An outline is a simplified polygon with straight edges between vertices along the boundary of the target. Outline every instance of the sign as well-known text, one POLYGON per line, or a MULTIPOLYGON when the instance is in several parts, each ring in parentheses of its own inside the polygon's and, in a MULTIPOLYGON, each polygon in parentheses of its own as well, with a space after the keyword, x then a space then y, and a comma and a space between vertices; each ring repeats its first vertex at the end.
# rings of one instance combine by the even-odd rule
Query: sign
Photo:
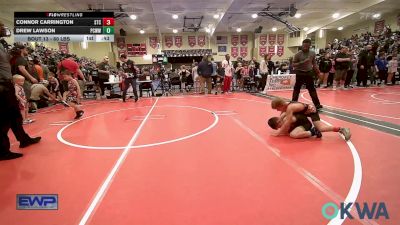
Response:
POLYGON ((150 48, 151 46, 153 49, 157 48, 158 40, 158 38, 156 37, 149 37, 150 48))
POLYGON ((280 58, 281 57, 284 55, 284 46, 277 46, 277 54, 280 58))
POLYGON ((268 54, 271 56, 275 55, 275 46, 268 46, 268 54))
POLYGON ((283 45, 284 43, 285 38, 285 34, 278 34, 277 37, 277 41, 278 45, 283 45))
POLYGON ((385 20, 379 20, 381 21, 376 21, 375 23, 374 32, 375 34, 379 34, 383 32, 385 27, 385 20))
POLYGON ((17 194, 17 209, 20 210, 58 210, 58 195, 56 194, 17 194))
POLYGON ((165 36, 165 45, 169 48, 171 48, 173 44, 173 37, 171 36, 165 36))
POLYGON ((238 48, 239 47, 231 47, 231 55, 234 59, 235 58, 238 56, 239 53, 238 50, 239 52, 238 48))
POLYGON ((196 36, 188 36, 188 43, 190 47, 194 47, 196 44, 196 36))
POLYGON ((266 55, 267 53, 267 47, 265 46, 260 46, 259 51, 259 55, 262 56, 266 55))
POLYGON ((205 40, 206 42, 205 37, 204 35, 200 35, 202 36, 198 36, 198 44, 201 48, 202 47, 205 45, 205 40))
POLYGON ((268 40, 270 45, 275 45, 276 41, 276 34, 269 34, 268 36, 268 40))
POLYGON ((267 77, 267 82, 264 90, 263 93, 267 93, 267 91, 282 90, 293 90, 296 80, 296 75, 294 74, 282 74, 278 75, 274 74, 267 77))
POLYGON ((179 49, 182 45, 182 36, 175 36, 175 47, 176 45, 179 49))
POLYGON ((247 52, 248 48, 246 47, 240 47, 240 56, 244 58, 247 56, 247 52))
POLYGON ((227 51, 227 46, 218 46, 218 52, 221 52, 226 53, 227 51))
POLYGON ((127 55, 130 56, 141 56, 146 55, 147 51, 146 50, 146 44, 144 43, 140 43, 142 44, 127 44, 127 55))
POLYGON ((224 45, 228 44, 228 40, 227 36, 217 36, 216 39, 216 43, 219 44, 224 45))
POLYGON ((232 35, 231 38, 231 43, 233 46, 237 46, 239 42, 239 35, 232 35))
MULTIPOLYGON (((246 46, 248 42, 248 35, 240 35, 240 43, 244 46, 246 46)), ((247 52, 247 50, 245 51, 247 52)), ((247 55, 247 53, 245 54, 247 55)))
POLYGON ((60 42, 58 43, 59 47, 59 50, 65 54, 69 53, 68 42, 60 42))
POLYGON ((267 35, 262 35, 259 37, 260 45, 261 45, 265 46, 267 43, 267 35))

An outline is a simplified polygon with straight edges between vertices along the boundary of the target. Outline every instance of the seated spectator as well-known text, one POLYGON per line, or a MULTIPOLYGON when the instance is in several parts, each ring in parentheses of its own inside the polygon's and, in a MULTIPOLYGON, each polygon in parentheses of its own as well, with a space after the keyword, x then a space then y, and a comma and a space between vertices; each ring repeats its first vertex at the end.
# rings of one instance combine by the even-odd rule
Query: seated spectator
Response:
POLYGON ((34 111, 38 109, 39 108, 43 108, 48 106, 48 100, 56 101, 56 98, 52 95, 51 95, 49 91, 43 83, 38 83, 40 84, 33 84, 31 87, 31 95, 29 101, 30 102, 32 103, 32 110, 34 111))

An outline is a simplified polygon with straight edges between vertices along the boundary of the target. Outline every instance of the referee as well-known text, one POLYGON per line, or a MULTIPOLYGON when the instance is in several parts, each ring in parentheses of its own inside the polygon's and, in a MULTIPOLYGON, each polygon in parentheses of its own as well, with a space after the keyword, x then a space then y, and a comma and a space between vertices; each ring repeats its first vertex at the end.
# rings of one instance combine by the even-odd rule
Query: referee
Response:
MULTIPOLYGON (((15 94, 15 90, 14 85, 12 82, 11 66, 9 62, 9 58, 8 54, 2 44, 0 44, 0 160, 8 160, 18 158, 23 155, 19 153, 15 153, 10 151, 10 142, 8 136, 8 132, 10 128, 11 128, 16 138, 20 143, 20 148, 23 148, 39 142, 41 138, 40 137, 32 138, 24 131, 22 124, 23 119, 19 108, 19 104, 15 94)), ((0 37, 6 36, 7 30, 0 21, 0 37)))
POLYGON ((303 84, 306 84, 306 87, 308 90, 316 109, 322 108, 314 84, 314 72, 318 75, 320 74, 316 61, 316 56, 315 52, 310 50, 311 43, 311 39, 305 39, 302 43, 302 50, 297 53, 294 57, 293 61, 293 65, 295 69, 296 77, 296 81, 293 92, 292 101, 298 101, 300 90, 303 84))

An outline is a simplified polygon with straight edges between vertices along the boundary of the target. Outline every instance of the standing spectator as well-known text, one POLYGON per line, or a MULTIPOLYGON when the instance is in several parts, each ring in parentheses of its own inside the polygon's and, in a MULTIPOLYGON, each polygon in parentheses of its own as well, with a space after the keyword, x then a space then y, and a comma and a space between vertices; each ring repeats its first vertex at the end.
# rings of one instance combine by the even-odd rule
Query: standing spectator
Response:
POLYGON ((321 72, 320 78, 318 86, 322 85, 321 84, 321 83, 325 86, 327 86, 327 82, 329 74, 329 70, 330 71, 332 67, 332 63, 330 57, 330 53, 325 53, 325 54, 321 59, 319 63, 319 69, 321 72))
POLYGON ((222 64, 222 68, 224 68, 225 72, 224 80, 223 91, 222 93, 229 92, 230 92, 230 88, 232 81, 233 64, 232 63, 230 60, 230 55, 228 54, 225 55, 225 60, 223 60, 222 64))
POLYGON ((101 93, 102 98, 106 98, 105 91, 105 89, 110 90, 111 90, 111 86, 108 84, 104 84, 104 83, 109 81, 110 69, 109 61, 109 57, 107 56, 105 56, 102 62, 98 64, 99 81, 99 85, 101 93))
POLYGON ((197 71, 198 67, 198 63, 196 62, 194 62, 192 70, 192 76, 194 83, 194 91, 195 93, 199 92, 199 76, 197 71))
POLYGON ((356 55, 353 49, 350 54, 351 59, 349 69, 347 72, 346 81, 345 79, 344 87, 347 88, 353 88, 353 86, 351 85, 353 78, 355 72, 357 68, 357 60, 356 55))
POLYGON ((32 68, 34 72, 34 74, 36 73, 37 75, 38 80, 39 78, 39 82, 44 82, 42 81, 47 80, 45 78, 43 69, 40 63, 40 60, 38 58, 34 58, 33 61, 33 66, 32 68))
POLYGON ((340 52, 336 55, 335 60, 336 69, 335 78, 336 84, 336 88, 344 88, 344 84, 346 79, 348 69, 349 69, 351 61, 350 55, 348 53, 348 48, 345 46, 343 46, 340 50, 340 52))
POLYGON ((244 81, 249 79, 249 70, 248 63, 246 62, 244 62, 244 64, 240 72, 241 78, 239 81, 239 88, 243 90, 244 90, 244 81))
MULTIPOLYGON (((0 160, 9 160, 17 158, 22 157, 22 154, 16 153, 10 151, 10 142, 8 136, 8 132, 10 128, 11 128, 16 138, 20 143, 20 148, 23 148, 33 144, 38 143, 41 139, 41 137, 31 138, 24 130, 22 123, 23 119, 20 110, 18 101, 15 92, 15 88, 12 79, 11 67, 8 54, 1 43, 0 45, 0 117, 0 160)), ((4 25, 0 21, 0 37, 6 36, 7 30, 4 25)), ((32 76, 28 76, 29 78, 33 78, 32 76)))
POLYGON ((389 57, 388 58, 388 74, 387 83, 388 85, 392 85, 393 78, 398 69, 398 66, 397 53, 393 53, 393 55, 389 57))
POLYGON ((208 94, 211 94, 212 87, 211 76, 213 72, 213 69, 211 61, 210 62, 207 56, 204 56, 202 62, 199 63, 198 68, 198 73, 200 77, 200 94, 205 94, 204 83, 206 83, 208 92, 208 94))
POLYGON ((257 73, 259 69, 260 65, 257 61, 256 58, 257 57, 253 57, 251 61, 249 63, 249 75, 252 77, 254 77, 257 73))
POLYGON ((33 122, 33 120, 29 119, 28 118, 28 104, 23 87, 24 82, 25 78, 23 76, 19 75, 15 75, 14 74, 13 79, 15 86, 16 97, 17 97, 19 104, 20 111, 23 119, 23 124, 28 124, 33 122))
POLYGON ((235 72, 236 84, 238 88, 238 90, 240 90, 242 78, 242 76, 241 72, 243 68, 243 64, 242 62, 238 62, 237 65, 236 69, 235 67, 235 72))
POLYGON ((30 95, 30 88, 33 82, 34 83, 38 83, 38 81, 34 76, 29 73, 29 65, 27 59, 26 61, 26 57, 28 57, 28 50, 26 46, 22 45, 17 45, 18 52, 16 53, 18 54, 15 58, 11 60, 13 63, 13 68, 14 74, 18 74, 23 76, 25 77, 25 81, 23 86, 27 99, 29 99, 30 95))
POLYGON ((367 84, 368 76, 373 76, 374 56, 372 49, 372 45, 367 45, 365 49, 366 50, 361 51, 358 57, 358 65, 357 82, 357 86, 360 86, 362 81, 364 87, 367 87, 367 84))
POLYGON ((187 77, 190 76, 190 71, 186 69, 186 66, 184 65, 182 65, 180 70, 179 71, 179 75, 181 83, 181 86, 180 89, 182 93, 186 88, 187 77))
POLYGON ((216 89, 215 95, 217 95, 220 88, 222 93, 222 91, 223 91, 221 87, 222 84, 224 79, 225 74, 225 70, 222 66, 222 63, 218 63, 217 72, 217 76, 215 78, 215 82, 214 80, 215 85, 215 89, 216 89))
POLYGON ((260 81, 258 89, 262 91, 263 91, 266 85, 267 75, 268 77, 269 66, 270 56, 268 55, 264 55, 264 59, 261 61, 260 65, 260 69, 261 81, 260 81))
POLYGON ((377 73, 378 71, 379 81, 378 86, 382 85, 386 82, 387 76, 388 63, 386 59, 385 60, 385 55, 382 51, 382 53, 380 53, 379 58, 375 60, 375 66, 377 73))
POLYGON ((305 39, 302 43, 302 50, 297 53, 294 57, 293 63, 296 73, 296 82, 294 88, 292 99, 294 101, 298 101, 300 90, 303 84, 306 84, 306 88, 307 88, 314 104, 317 109, 322 108, 315 88, 313 79, 314 73, 319 74, 320 72, 318 69, 316 62, 316 56, 315 52, 310 50, 311 44, 311 39, 305 39))

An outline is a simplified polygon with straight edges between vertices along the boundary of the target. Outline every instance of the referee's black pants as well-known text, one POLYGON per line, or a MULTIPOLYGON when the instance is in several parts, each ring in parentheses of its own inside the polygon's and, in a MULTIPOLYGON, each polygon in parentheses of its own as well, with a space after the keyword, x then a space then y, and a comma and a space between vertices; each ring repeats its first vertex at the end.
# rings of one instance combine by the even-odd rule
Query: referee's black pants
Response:
POLYGON ((7 82, 0 82, 0 144, 0 155, 4 155, 10 152, 10 142, 8 136, 8 132, 10 128, 11 128, 16 138, 19 142, 26 142, 31 139, 28 135, 24 130, 22 125, 23 119, 20 111, 19 104, 15 94, 15 89, 14 85, 11 81, 7 82))
POLYGON ((302 85, 305 84, 307 89, 308 90, 314 104, 317 107, 321 105, 314 85, 313 71, 306 71, 308 72, 300 71, 296 71, 296 81, 292 97, 292 101, 298 101, 299 96, 302 85))

